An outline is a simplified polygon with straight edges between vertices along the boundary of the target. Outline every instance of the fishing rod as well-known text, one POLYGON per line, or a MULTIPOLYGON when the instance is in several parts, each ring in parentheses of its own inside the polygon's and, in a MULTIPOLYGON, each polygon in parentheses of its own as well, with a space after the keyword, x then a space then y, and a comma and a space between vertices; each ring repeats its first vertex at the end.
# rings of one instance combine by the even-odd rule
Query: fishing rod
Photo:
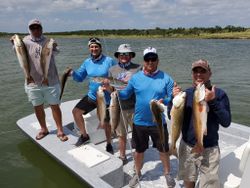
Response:
MULTIPOLYGON (((128 129, 127 127, 130 125, 126 125, 128 126, 126 127, 125 122, 125 118, 122 108, 120 100, 118 93, 117 92, 117 97, 119 106, 121 110, 120 112, 122 117, 123 125, 125 129, 126 133, 126 141, 127 139, 129 143, 130 153, 132 154, 132 158, 135 165, 135 158, 133 154, 133 151, 131 143, 132 138, 130 139, 128 134, 129 132, 128 133, 128 129)), ((104 28, 105 27, 103 27, 102 32, 104 44, 105 49, 107 54, 110 54, 108 53, 109 49, 108 51, 108 46, 107 46, 105 37, 104 28)), ((141 188, 141 186, 139 176, 138 178, 138 184, 140 188, 141 188)), ((117 84, 117 81, 112 77, 114 83, 117 84)), ((99 7, 96 8, 97 13, 99 13, 99 7)), ((103 26, 105 25, 104 24, 100 21, 102 27, 103 26)), ((136 171, 137 176, 139 174, 136 170, 136 169, 133 170, 136 171)), ((114 87, 116 91, 117 91, 115 87, 114 87)), ((100 17, 101 18, 101 15, 99 15, 100 17)), ((98 19, 100 20, 102 20, 100 19, 98 19)), ((132 128, 132 125, 131 126, 132 128)))

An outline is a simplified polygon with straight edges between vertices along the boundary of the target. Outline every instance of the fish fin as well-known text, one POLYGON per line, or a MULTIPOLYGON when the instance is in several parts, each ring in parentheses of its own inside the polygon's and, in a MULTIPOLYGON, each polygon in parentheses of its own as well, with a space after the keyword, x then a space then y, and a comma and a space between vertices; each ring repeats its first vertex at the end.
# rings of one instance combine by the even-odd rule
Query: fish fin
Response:
POLYGON ((198 154, 203 152, 204 151, 204 147, 201 145, 197 143, 196 143, 194 147, 192 148, 191 153, 198 153, 198 154))
POLYGON ((199 101, 203 101, 205 98, 205 86, 206 85, 202 84, 199 89, 199 93, 200 93, 199 97, 199 101))
POLYGON ((203 135, 207 135, 207 129, 205 129, 203 135))

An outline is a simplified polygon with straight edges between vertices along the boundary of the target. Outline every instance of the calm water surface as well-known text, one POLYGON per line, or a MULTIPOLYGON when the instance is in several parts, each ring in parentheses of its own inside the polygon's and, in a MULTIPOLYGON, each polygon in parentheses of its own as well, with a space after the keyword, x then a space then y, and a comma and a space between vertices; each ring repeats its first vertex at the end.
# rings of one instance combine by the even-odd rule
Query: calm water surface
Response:
MULTIPOLYGON (((16 57, 11 49, 11 46, 7 38, 0 38, 0 101, 0 153, 0 187, 8 188, 23 187, 50 188, 72 187, 76 188, 81 187, 87 187, 66 169, 49 156, 19 131, 16 126, 16 121, 21 118, 28 115, 33 112, 32 105, 28 102, 23 88, 24 76, 18 64, 16 57)), ((113 57, 113 53, 121 43, 130 43, 136 52, 136 56, 133 62, 141 63, 143 49, 148 46, 152 46, 158 49, 160 60, 160 68, 168 73, 185 89, 191 85, 191 72, 190 70, 191 62, 200 58, 206 58, 211 64, 213 74, 212 79, 213 84, 224 89, 230 98, 233 121, 239 123, 250 126, 250 120, 249 115, 250 107, 249 103, 250 85, 250 40, 213 40, 157 39, 106 39, 104 45, 106 53, 113 57)), ((88 56, 88 51, 86 46, 87 40, 80 38, 69 39, 58 38, 57 41, 62 52, 56 58, 57 65, 60 75, 67 66, 76 68, 81 64, 82 60, 88 56)), ((86 83, 79 84, 69 80, 67 84, 63 98, 63 101, 71 100, 79 98, 86 92, 86 83)))

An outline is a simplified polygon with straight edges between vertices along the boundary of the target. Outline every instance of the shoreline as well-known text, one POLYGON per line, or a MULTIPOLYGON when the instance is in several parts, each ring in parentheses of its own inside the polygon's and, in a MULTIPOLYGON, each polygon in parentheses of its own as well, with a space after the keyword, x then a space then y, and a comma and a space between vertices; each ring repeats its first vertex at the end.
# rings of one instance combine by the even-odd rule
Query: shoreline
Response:
MULTIPOLYGON (((62 38, 87 38, 91 37, 110 38, 116 38, 141 39, 148 39, 153 38, 158 39, 156 38, 163 39, 242 39, 242 40, 246 39, 250 39, 250 30, 246 30, 248 31, 240 32, 235 32, 215 33, 200 33, 199 35, 189 34, 181 34, 161 35, 133 35, 113 34, 106 34, 102 35, 98 34, 97 35, 91 34, 92 35, 80 34, 68 34, 62 33, 64 34, 57 33, 55 34, 47 33, 45 31, 44 35, 49 37, 62 38)), ((10 38, 15 33, 7 33, 1 34, 0 32, 0 38, 10 38)), ((23 36, 28 35, 28 33, 17 33, 18 35, 23 36)))

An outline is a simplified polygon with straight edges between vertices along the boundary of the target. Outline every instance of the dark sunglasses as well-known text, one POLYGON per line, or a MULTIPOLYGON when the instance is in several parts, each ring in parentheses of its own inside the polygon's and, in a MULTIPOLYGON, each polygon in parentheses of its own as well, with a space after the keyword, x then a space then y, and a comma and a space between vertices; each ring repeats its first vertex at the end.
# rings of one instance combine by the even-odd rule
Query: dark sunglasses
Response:
POLYGON ((41 26, 32 26, 31 25, 30 30, 40 30, 41 28, 41 26))
POLYGON ((128 52, 124 53, 119 53, 119 56, 129 56, 131 54, 128 52))
POLYGON ((156 57, 147 57, 149 58, 144 58, 144 61, 148 63, 148 62, 152 61, 150 62, 156 62, 158 58, 156 57))
POLYGON ((208 71, 202 68, 195 68, 192 70, 194 74, 195 73, 198 74, 196 73, 204 74, 208 71))

